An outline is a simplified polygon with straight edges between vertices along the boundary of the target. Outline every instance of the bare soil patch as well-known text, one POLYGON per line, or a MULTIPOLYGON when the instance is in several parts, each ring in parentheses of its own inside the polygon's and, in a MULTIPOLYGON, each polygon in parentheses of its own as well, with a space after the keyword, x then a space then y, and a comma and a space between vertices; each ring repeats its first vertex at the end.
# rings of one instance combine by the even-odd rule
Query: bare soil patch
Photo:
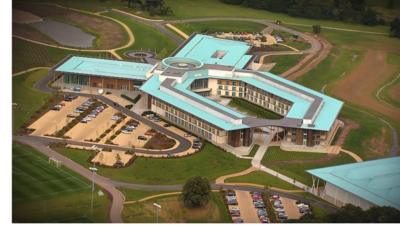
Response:
POLYGON ((389 93, 388 91, 390 97, 394 100, 398 102, 400 102, 400 83, 398 83, 396 84, 391 87, 390 86, 389 93))
POLYGON ((124 39, 124 34, 121 26, 113 21, 109 20, 99 17, 77 12, 75 11, 62 8, 56 6, 40 4, 17 4, 13 7, 30 12, 39 16, 43 18, 53 19, 72 24, 84 29, 86 31, 91 33, 95 33, 97 37, 100 37, 100 41, 96 47, 98 49, 107 49, 114 48, 119 46, 123 43, 124 39))
POLYGON ((373 138, 369 141, 369 150, 367 153, 368 155, 373 156, 383 156, 387 154, 388 152, 387 150, 389 147, 385 140, 386 133, 388 132, 383 126, 381 129, 381 134, 378 139, 377 137, 373 138))
POLYGON ((391 118, 396 121, 400 121, 400 111, 394 107, 390 106, 378 101, 374 96, 374 92, 388 80, 395 72, 395 66, 391 65, 386 62, 386 52, 382 51, 369 50, 366 54, 363 60, 352 72, 336 83, 336 84, 333 90, 334 94, 339 97, 354 104, 379 112, 391 118))
POLYGON ((172 147, 176 144, 176 142, 175 140, 170 138, 163 134, 157 133, 144 145, 144 148, 151 149, 168 149, 172 147))

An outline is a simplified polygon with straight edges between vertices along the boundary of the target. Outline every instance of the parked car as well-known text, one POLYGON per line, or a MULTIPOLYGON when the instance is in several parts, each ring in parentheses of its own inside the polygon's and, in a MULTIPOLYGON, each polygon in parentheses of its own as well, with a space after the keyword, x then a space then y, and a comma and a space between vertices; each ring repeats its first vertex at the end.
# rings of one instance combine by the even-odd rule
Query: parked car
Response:
POLYGON ((270 223, 270 222, 267 216, 260 216, 259 218, 261 223, 270 223))
POLYGON ((236 195, 235 191, 227 191, 226 195, 229 196, 236 196, 236 195))
POLYGON ((172 125, 167 123, 162 126, 164 127, 170 127, 172 125))
POLYGON ((67 114, 67 117, 70 118, 75 118, 77 116, 73 114, 67 114))
POLYGON ((64 95, 64 101, 70 102, 75 99, 77 98, 77 96, 69 95, 64 95))
POLYGON ((183 137, 189 137, 193 136, 189 133, 187 133, 183 135, 185 136, 183 137))
POLYGON ((59 104, 55 105, 52 107, 52 110, 58 111, 63 107, 59 104))
POLYGON ((138 139, 141 140, 147 140, 147 138, 146 137, 141 135, 142 136, 138 136, 138 139))
POLYGON ((240 217, 234 217, 233 219, 232 217, 232 222, 235 223, 244 223, 244 220, 240 217))
POLYGON ((124 129, 121 131, 123 134, 131 134, 132 132, 132 130, 128 130, 124 129))
POLYGON ((80 89, 82 88, 75 86, 71 88, 73 90, 71 91, 79 92, 82 90, 80 89))

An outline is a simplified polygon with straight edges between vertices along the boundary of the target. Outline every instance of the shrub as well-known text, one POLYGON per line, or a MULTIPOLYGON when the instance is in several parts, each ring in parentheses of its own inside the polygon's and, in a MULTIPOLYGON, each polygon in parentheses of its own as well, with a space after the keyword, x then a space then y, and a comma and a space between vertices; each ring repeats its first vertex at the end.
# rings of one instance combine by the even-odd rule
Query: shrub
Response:
POLYGON ((196 177, 192 178, 191 178, 186 182, 183 188, 182 192, 182 196, 183 202, 185 206, 191 208, 195 208, 203 206, 207 204, 208 204, 209 200, 210 200, 211 188, 209 183, 207 179, 199 176, 196 177))

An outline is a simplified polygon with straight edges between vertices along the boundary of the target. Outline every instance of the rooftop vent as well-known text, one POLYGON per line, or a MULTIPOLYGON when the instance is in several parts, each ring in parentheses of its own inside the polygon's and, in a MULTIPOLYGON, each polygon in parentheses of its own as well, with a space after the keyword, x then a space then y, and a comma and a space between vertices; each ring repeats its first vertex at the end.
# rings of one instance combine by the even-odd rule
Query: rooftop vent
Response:
POLYGON ((226 54, 227 53, 226 51, 218 50, 216 51, 215 51, 211 57, 214 58, 222 59, 226 54))

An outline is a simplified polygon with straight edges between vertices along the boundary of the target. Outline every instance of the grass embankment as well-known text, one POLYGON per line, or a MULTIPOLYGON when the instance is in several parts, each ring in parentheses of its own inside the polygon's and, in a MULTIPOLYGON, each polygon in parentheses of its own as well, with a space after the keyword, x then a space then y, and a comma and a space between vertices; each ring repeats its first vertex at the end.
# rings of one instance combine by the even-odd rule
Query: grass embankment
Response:
POLYGON ((110 12, 102 14, 119 20, 124 23, 130 28, 134 35, 135 39, 134 44, 127 48, 119 50, 118 54, 124 57, 123 53, 130 50, 145 50, 149 51, 156 52, 158 58, 164 58, 168 56, 178 45, 168 37, 161 33, 156 29, 138 22, 134 21, 134 20, 115 12, 110 12))
POLYGON ((45 93, 37 90, 33 86, 36 82, 46 76, 49 71, 45 69, 33 71, 26 74, 15 77, 13 77, 12 82, 12 102, 17 104, 12 106, 13 120, 13 133, 15 133, 24 123, 28 121, 31 116, 44 105, 50 98, 52 94, 45 93))
POLYGON ((218 21, 197 22, 189 23, 178 23, 174 25, 184 32, 189 35, 195 32, 204 33, 227 32, 259 32, 267 26, 259 23, 244 21, 226 21, 220 20, 218 21))
POLYGON ((271 175, 267 173, 260 171, 256 171, 245 175, 237 177, 230 178, 224 181, 227 183, 251 183, 256 184, 263 185, 267 187, 274 187, 289 190, 293 190, 298 189, 297 187, 291 184, 271 175))
POLYGON ((53 164, 49 164, 47 158, 30 147, 13 142, 12 158, 13 162, 12 190, 13 214, 13 222, 38 222, 42 223, 59 222, 108 222, 108 210, 110 202, 106 195, 101 196, 94 194, 94 206, 93 214, 90 213, 91 197, 91 186, 88 180, 63 167, 58 168, 53 164))
POLYGON ((148 197, 155 195, 166 193, 175 192, 173 191, 148 191, 138 190, 123 188, 119 188, 119 190, 123 193, 125 197, 125 201, 137 201, 142 199, 148 197))
POLYGON ((124 222, 137 223, 156 223, 156 217, 153 202, 159 203, 163 208, 159 211, 159 222, 174 223, 208 223, 212 222, 217 223, 227 223, 231 222, 229 215, 223 201, 222 195, 218 192, 212 192, 210 201, 206 206, 199 208, 191 209, 184 207, 180 199, 180 195, 162 197, 154 199, 145 202, 126 205, 124 206, 123 215, 124 222))
POLYGON ((275 56, 268 56, 264 58, 263 64, 276 63, 276 65, 268 72, 270 72, 274 74, 280 74, 286 71, 297 64, 299 62, 304 58, 304 55, 277 55, 275 56))
POLYGON ((341 153, 336 156, 334 156, 322 153, 296 152, 287 151, 281 150, 279 147, 273 146, 268 148, 268 150, 264 156, 261 163, 267 167, 303 183, 310 186, 312 185, 311 175, 306 172, 306 170, 322 167, 326 167, 336 165, 355 162, 353 161, 355 160, 346 154, 341 153))
MULTIPOLYGON (((250 160, 237 158, 233 155, 224 151, 209 143, 206 143, 203 150, 191 156, 180 158, 147 158, 139 157, 128 167, 119 169, 100 167, 98 173, 104 176, 115 180, 129 182, 148 184, 183 184, 188 178, 200 175, 212 181, 223 175, 234 173, 244 170, 250 166, 250 160)), ((57 151, 84 166, 90 166, 89 159, 93 153, 88 151, 68 149, 69 148, 62 148, 57 151)))
POLYGON ((28 69, 33 67, 37 67, 44 66, 50 67, 54 65, 60 61, 60 60, 69 55, 78 55, 98 57, 106 58, 110 54, 106 53, 97 53, 83 52, 73 51, 55 48, 36 44, 16 38, 13 38, 12 49, 13 49, 12 60, 12 69, 13 73, 28 69))
POLYGON ((259 118, 272 119, 280 119, 283 117, 282 116, 257 105, 250 102, 246 100, 237 98, 232 98, 228 105, 229 106, 239 111, 247 114, 251 116, 255 116, 259 118))

